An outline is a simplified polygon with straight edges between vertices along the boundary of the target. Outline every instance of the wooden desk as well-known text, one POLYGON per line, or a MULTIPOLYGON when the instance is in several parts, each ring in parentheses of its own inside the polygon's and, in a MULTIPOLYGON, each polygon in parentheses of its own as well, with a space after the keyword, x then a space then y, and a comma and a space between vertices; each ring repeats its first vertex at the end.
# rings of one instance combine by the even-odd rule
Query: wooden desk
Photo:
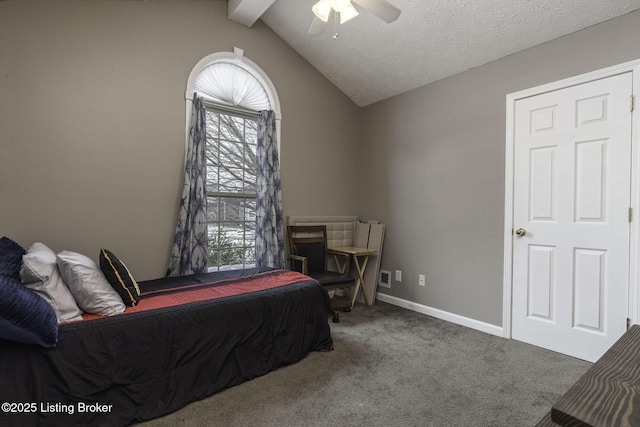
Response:
POLYGON ((340 273, 344 273, 347 265, 347 262, 341 265, 338 260, 339 255, 345 256, 350 256, 354 261, 357 271, 357 276, 355 288, 352 297, 351 306, 353 307, 359 290, 362 286, 362 290, 367 306, 372 304, 365 290, 363 277, 367 264, 370 255, 376 254, 377 250, 355 247, 350 247, 344 247, 328 248, 329 253, 333 254, 336 265, 340 273))

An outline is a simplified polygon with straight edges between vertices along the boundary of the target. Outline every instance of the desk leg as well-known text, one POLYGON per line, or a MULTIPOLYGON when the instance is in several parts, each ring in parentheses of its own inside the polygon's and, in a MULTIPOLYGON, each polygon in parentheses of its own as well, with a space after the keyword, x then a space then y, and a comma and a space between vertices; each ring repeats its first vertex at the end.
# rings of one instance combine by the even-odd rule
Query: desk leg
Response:
POLYGON ((354 255, 353 256, 357 271, 358 275, 354 292, 352 298, 352 306, 354 305, 357 297, 358 291, 362 285, 362 292, 364 296, 367 305, 371 305, 371 303, 365 289, 363 275, 366 268, 369 257, 369 255, 363 255, 363 262, 361 267, 358 257, 354 255))
POLYGON ((338 255, 335 254, 333 255, 335 263, 339 273, 342 274, 344 274, 347 266, 348 264, 348 258, 346 259, 342 265, 340 263, 338 259, 338 255))
MULTIPOLYGON (((343 263, 341 264, 339 260, 339 255, 334 253, 333 255, 335 263, 337 269, 340 274, 345 274, 345 270, 346 271, 349 264, 349 259, 350 255, 346 255, 343 263)), ((349 309, 353 308, 355 297, 352 297, 351 304, 349 308, 348 306, 349 309)), ((353 293, 357 295, 357 290, 353 293)), ((346 298, 349 295, 345 295, 346 298)))

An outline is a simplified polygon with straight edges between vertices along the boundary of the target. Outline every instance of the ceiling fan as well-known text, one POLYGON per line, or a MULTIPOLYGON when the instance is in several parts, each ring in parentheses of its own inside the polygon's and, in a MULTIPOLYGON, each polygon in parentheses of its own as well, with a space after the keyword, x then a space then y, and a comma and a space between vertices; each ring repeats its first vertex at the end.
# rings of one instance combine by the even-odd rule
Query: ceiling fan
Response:
POLYGON ((338 24, 343 24, 355 17, 359 14, 352 2, 356 4, 389 24, 394 21, 399 17, 401 10, 385 0, 319 0, 312 8, 314 15, 314 19, 308 31, 308 35, 318 35, 323 33, 329 20, 333 17, 334 25, 334 40, 338 37, 337 28, 338 24))

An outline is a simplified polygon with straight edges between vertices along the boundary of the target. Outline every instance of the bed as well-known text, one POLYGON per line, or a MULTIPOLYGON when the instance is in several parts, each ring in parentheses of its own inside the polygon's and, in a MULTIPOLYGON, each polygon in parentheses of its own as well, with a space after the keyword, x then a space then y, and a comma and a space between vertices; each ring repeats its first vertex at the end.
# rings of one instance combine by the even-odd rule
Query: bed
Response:
POLYGON ((136 306, 126 308, 124 313, 108 317, 83 314, 83 320, 59 325, 56 347, 51 348, 0 340, 0 425, 72 425, 117 426, 154 418, 176 411, 189 403, 300 360, 311 351, 328 351, 333 349, 328 320, 329 299, 326 291, 314 280, 295 272, 262 268, 213 273, 139 282, 140 300, 136 306))

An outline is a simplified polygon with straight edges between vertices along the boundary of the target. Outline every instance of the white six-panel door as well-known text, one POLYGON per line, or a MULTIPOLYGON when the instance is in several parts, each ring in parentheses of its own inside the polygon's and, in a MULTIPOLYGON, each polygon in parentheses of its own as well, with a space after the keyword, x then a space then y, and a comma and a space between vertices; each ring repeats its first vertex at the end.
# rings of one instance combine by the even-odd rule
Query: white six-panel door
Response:
POLYGON ((630 176, 631 172, 631 114, 629 102, 632 91, 632 73, 626 73, 519 100, 515 103, 515 120, 513 220, 512 338, 594 362, 625 332, 628 313, 630 176))

